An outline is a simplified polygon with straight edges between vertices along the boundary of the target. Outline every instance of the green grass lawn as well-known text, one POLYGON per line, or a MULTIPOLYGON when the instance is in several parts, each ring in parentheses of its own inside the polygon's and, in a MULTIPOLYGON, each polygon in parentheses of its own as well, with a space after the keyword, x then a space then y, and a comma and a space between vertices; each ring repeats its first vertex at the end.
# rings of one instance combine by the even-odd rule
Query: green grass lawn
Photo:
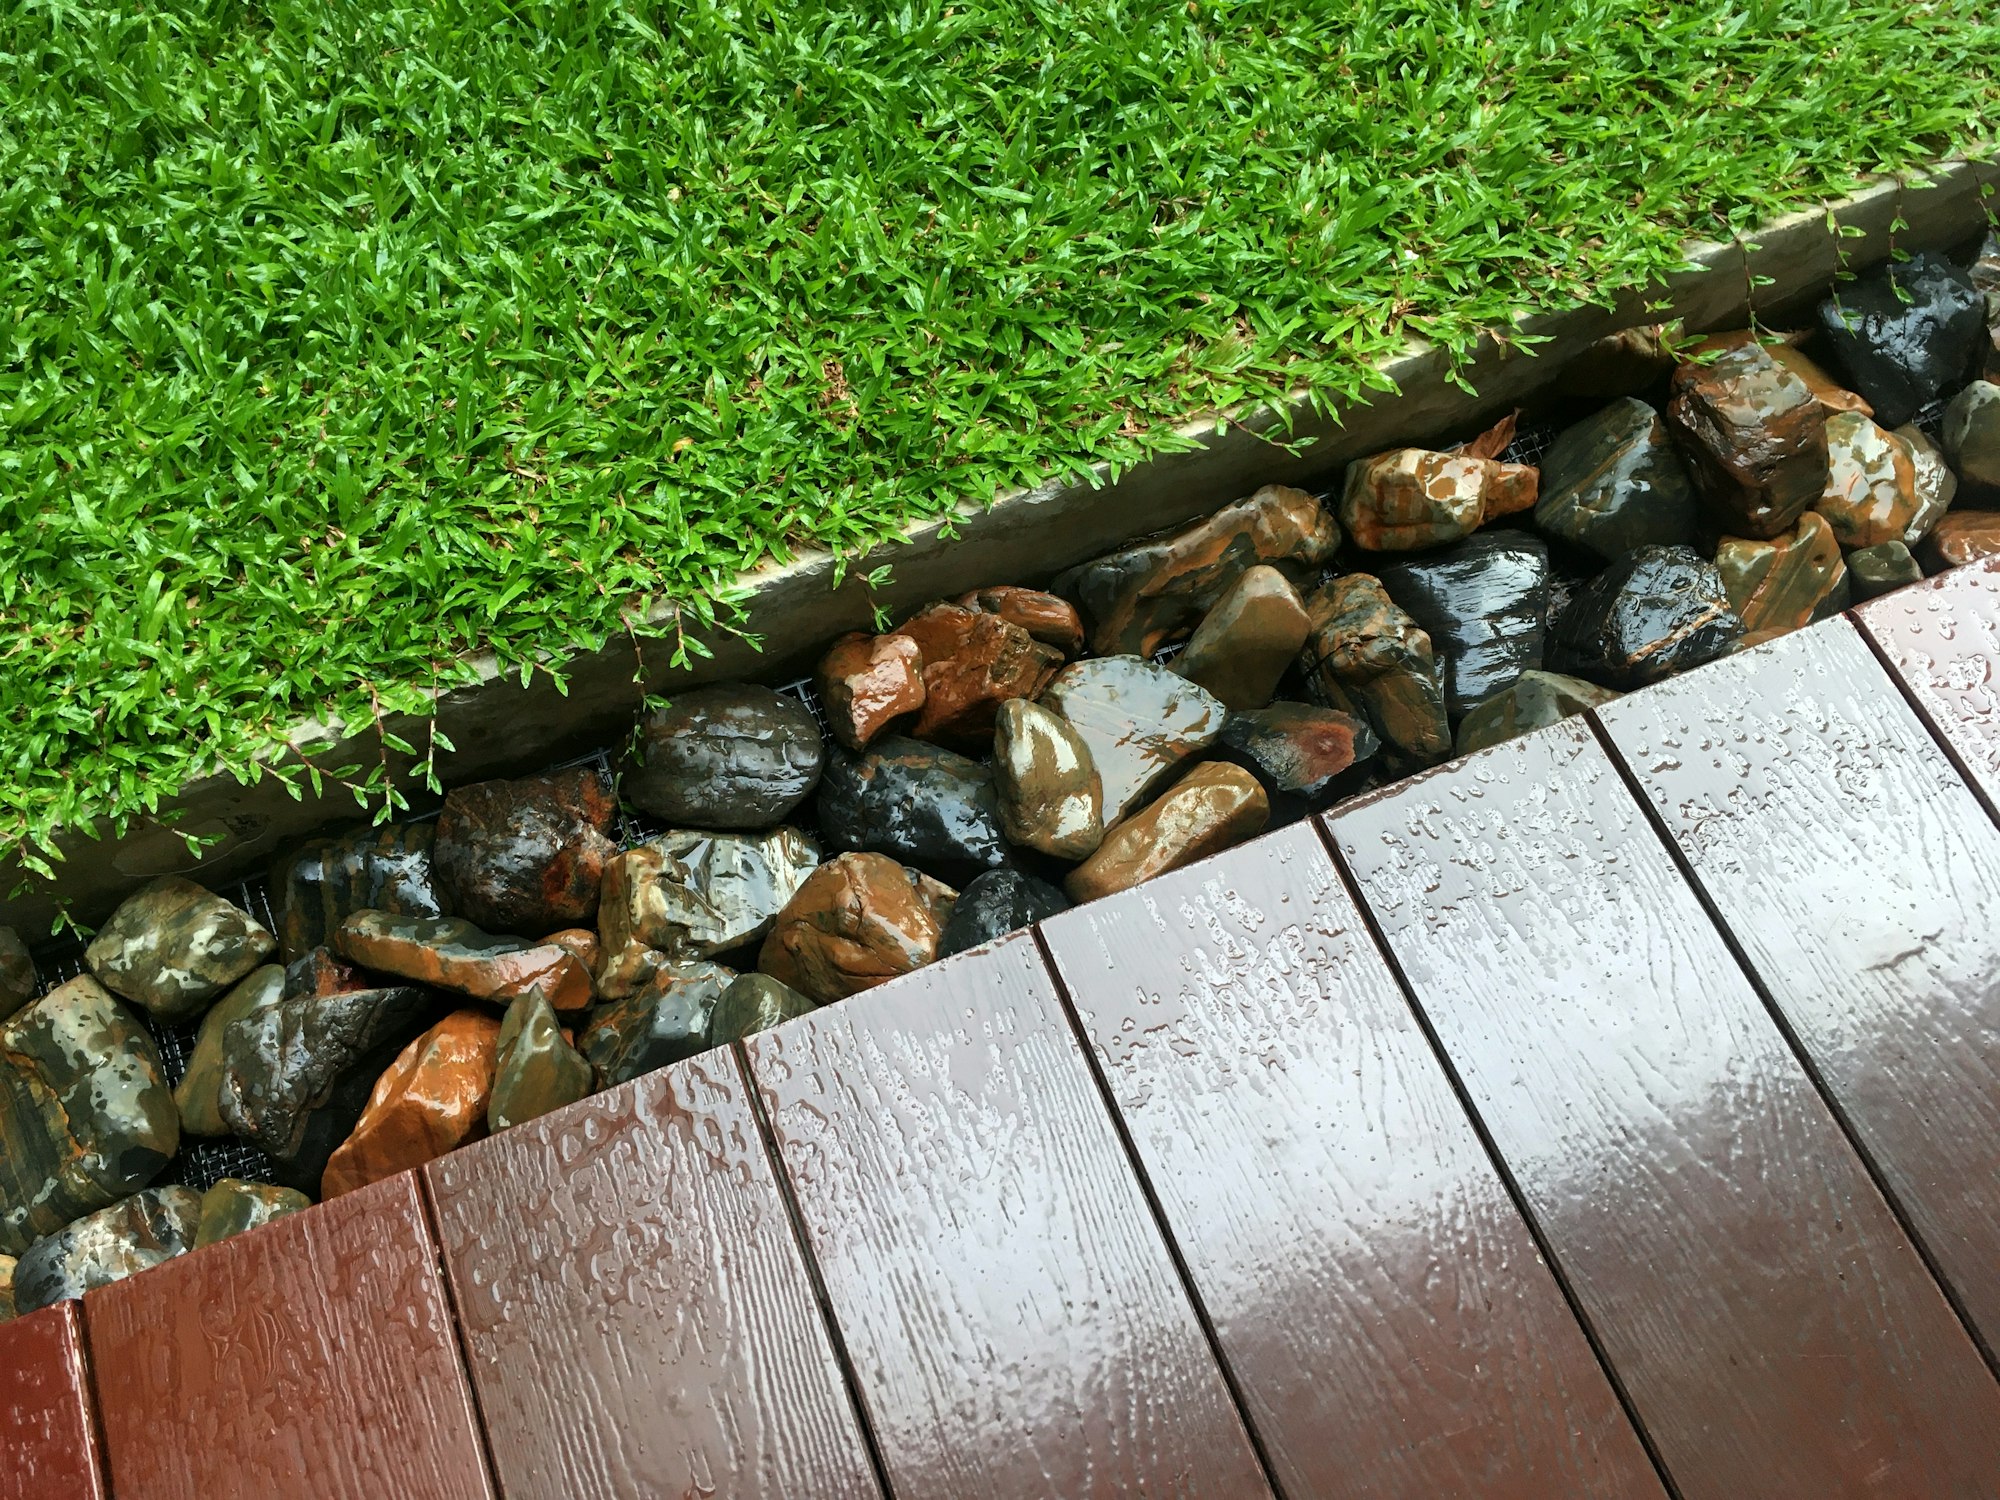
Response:
POLYGON ((1456 345, 1520 310, 1584 300, 1677 264, 1677 245, 1990 136, 2000 97, 2000 13, 1984 0, 1425 0, 808 3, 558 4, 10 0, 0 38, 0 408, 0 848, 40 847, 54 829, 145 810, 215 760, 243 770, 297 717, 410 706, 474 647, 540 665, 615 631, 633 605, 666 598, 707 627, 742 569, 808 542, 854 550, 970 496, 1158 449, 1174 420, 1305 382, 1338 407, 1362 393, 1368 365, 1414 331, 1456 345))

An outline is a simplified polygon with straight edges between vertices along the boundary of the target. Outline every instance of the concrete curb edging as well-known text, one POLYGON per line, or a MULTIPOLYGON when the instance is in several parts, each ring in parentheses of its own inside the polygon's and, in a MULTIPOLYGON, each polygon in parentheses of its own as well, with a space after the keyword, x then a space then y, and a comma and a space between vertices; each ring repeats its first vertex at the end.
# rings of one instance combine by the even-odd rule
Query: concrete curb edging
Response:
MULTIPOLYGON (((1270 440, 1283 414, 1270 408, 1192 421, 1180 430, 1193 446, 1092 482, 1064 481, 960 506, 952 518, 925 523, 849 566, 838 589, 834 555, 817 551, 745 576, 747 626, 768 644, 762 655, 731 635, 709 640, 714 656, 685 671, 671 668, 672 640, 640 640, 647 690, 660 693, 708 680, 798 676, 834 634, 869 624, 876 603, 896 612, 995 581, 1033 583, 1138 536, 1182 524, 1269 483, 1308 484, 1357 456, 1403 442, 1432 443, 1472 429, 1550 381, 1596 341, 1629 327, 1677 319, 1696 331, 1719 328, 1828 287, 1841 269, 1862 270, 1901 248, 1939 247, 1974 234, 1987 219, 1986 197, 2000 181, 2000 160, 1942 163, 1926 181, 1882 181, 1844 200, 1785 216, 1744 242, 1691 244, 1688 271, 1620 296, 1614 307, 1584 306, 1523 320, 1514 332, 1545 340, 1529 355, 1488 336, 1458 373, 1478 394, 1453 383, 1445 353, 1420 343, 1380 368, 1397 390, 1332 419, 1296 397, 1286 447, 1270 440), (872 595, 861 580, 871 567, 892 563, 893 580, 872 595)), ((55 882, 27 876, 29 888, 0 908, 0 924, 43 932, 64 905, 78 921, 97 921, 139 881, 164 873, 190 874, 214 884, 240 878, 288 844, 330 823, 358 818, 352 794, 329 779, 317 795, 300 777, 299 796, 272 776, 244 786, 227 774, 200 778, 163 802, 162 817, 136 821, 122 838, 64 837, 55 882), (212 840, 199 859, 189 854, 185 834, 212 840)), ((568 663, 566 695, 542 672, 525 687, 489 657, 473 659, 478 680, 437 697, 436 726, 456 747, 437 761, 447 785, 524 771, 609 743, 629 724, 640 700, 633 643, 618 640, 568 663)), ((322 767, 382 761, 378 731, 309 721, 295 727, 291 743, 322 767)), ((387 730, 415 744, 427 737, 423 719, 391 718, 387 730)), ((21 884, 25 872, 12 860, 0 865, 0 893, 21 884)), ((390 757, 392 774, 407 776, 409 757, 390 757)))

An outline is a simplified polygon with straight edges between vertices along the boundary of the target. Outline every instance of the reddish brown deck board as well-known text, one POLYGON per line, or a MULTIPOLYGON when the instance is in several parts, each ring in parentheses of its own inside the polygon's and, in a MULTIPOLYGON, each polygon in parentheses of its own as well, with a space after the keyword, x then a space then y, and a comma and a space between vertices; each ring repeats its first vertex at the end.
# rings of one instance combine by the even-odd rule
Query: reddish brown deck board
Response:
POLYGON ((1605 1375, 1311 826, 1298 825, 1195 867, 1048 921, 1043 931, 1286 1495, 1290 1497, 1435 1497, 1664 1496, 1664 1492, 1605 1375))
POLYGON ((63 1303, 0 1325, 0 1500, 101 1500, 105 1493, 83 1350, 80 1312, 75 1303, 63 1303))
POLYGON ((507 1500, 565 1500, 585 1496, 811 1497, 815 1500, 862 1500, 880 1493, 734 1052, 725 1049, 659 1072, 449 1156, 428 1169, 445 1253, 500 1490, 507 1500))
POLYGON ((1990 1348, 2000 1345, 2000 833, 1849 623, 1837 619, 1605 707, 1601 722, 1916 1232, 1990 1348))
POLYGON ((1461 762, 1335 817, 1330 825, 1405 974, 1676 1484, 1690 1500, 1822 1500, 1828 1496, 1991 1496, 2000 1470, 2000 1388, 1636 802, 1585 725, 1571 721, 1461 762))
POLYGON ((897 1500, 1030 1500, 1137 1494, 1192 1497, 1269 1495, 1245 1431, 1031 937, 1023 933, 753 1038, 746 1046, 897 1500))
POLYGON ((113 1488, 119 1500, 268 1500, 282 1496, 393 1496, 400 1500, 488 1500, 491 1495, 472 1404, 415 1176, 406 1173, 89 1294, 85 1308, 113 1488))
POLYGON ((1954 569, 1926 582, 1866 602, 1853 613, 1865 632, 1872 638, 1932 725, 1954 752, 1991 807, 2000 808, 2000 596, 2000 559, 1954 569))

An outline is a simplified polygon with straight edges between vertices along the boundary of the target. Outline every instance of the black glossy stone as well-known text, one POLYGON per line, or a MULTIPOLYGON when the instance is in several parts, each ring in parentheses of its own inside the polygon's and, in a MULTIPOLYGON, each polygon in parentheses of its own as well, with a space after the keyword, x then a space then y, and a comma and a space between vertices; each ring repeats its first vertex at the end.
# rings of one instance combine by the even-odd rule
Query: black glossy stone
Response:
POLYGON ((1359 781, 1359 768, 1376 756, 1382 743, 1367 719, 1335 708, 1281 701, 1261 709, 1231 713, 1211 756, 1247 769, 1262 786, 1270 802, 1273 822, 1290 821, 1308 812, 1323 809, 1359 781))
POLYGON ((594 1068, 599 1088, 608 1088, 707 1050, 711 1019, 726 988, 738 975, 719 964, 697 960, 661 966, 642 988, 629 997, 600 1006, 592 1014, 591 1024, 578 1037, 577 1048, 594 1068))
POLYGON ((1640 548, 1580 589, 1550 632, 1548 664, 1551 669, 1623 689, 1651 682, 1724 655, 1743 637, 1743 624, 1732 608, 1716 566, 1686 547, 1640 548))
POLYGON ((282 1000, 231 1024, 222 1035, 224 1063, 218 1101, 220 1116, 230 1131, 260 1147, 271 1159, 280 1182, 308 1193, 318 1192, 328 1158, 351 1133, 379 1076, 406 1045, 442 1016, 447 1007, 442 998, 422 987, 398 986, 282 1000))
POLYGON ((1071 903, 1059 888, 1015 870, 994 870, 975 878, 962 889, 939 941, 938 955, 940 959, 968 950, 1068 909, 1071 903))
POLYGON ((1867 600, 1923 579, 1924 573, 1905 542, 1893 540, 1850 552, 1846 558, 1849 586, 1855 600, 1867 600))
POLYGON ((274 864, 268 880, 279 905, 278 936, 281 954, 288 965, 327 943, 348 915, 367 908, 411 917, 437 917, 443 910, 434 884, 432 860, 434 824, 428 822, 364 829, 336 838, 313 840, 274 864))
POLYGON ((596 913, 604 865, 618 850, 610 835, 617 804, 599 771, 584 766, 524 778, 476 783, 450 791, 437 821, 433 855, 438 889, 449 911, 489 931, 535 937, 587 923, 596 913))
POLYGON ((952 884, 1008 862, 1011 855, 1003 837, 993 773, 987 765, 933 745, 898 735, 885 735, 860 755, 837 753, 825 771, 817 804, 822 838, 831 849, 879 852, 952 884))
POLYGON ((187 1252, 195 1246, 202 1195, 184 1185, 148 1189, 112 1204, 36 1242, 22 1254, 15 1268, 13 1289, 16 1312, 22 1315, 94 1291, 187 1252))
POLYGON ((1984 331, 1986 302, 1965 271, 1940 255, 1924 251, 1901 263, 1884 264, 1820 304, 1817 321, 1851 386, 1873 405, 1875 421, 1884 428, 1901 427, 1923 406, 1965 378, 1971 369, 1984 331))
POLYGON ((759 973, 739 975, 724 988, 709 1021, 709 1045, 718 1046, 743 1039, 809 1013, 818 1008, 811 999, 770 976, 759 973))
POLYGON ((1485 698, 1510 686, 1524 671, 1541 666, 1546 629, 1550 574, 1548 548, 1540 539, 1519 531, 1497 530, 1478 534, 1442 551, 1378 568, 1377 575, 1390 598, 1429 635, 1442 664, 1446 710, 1455 720, 1485 698))
POLYGON ((673 826, 719 829, 766 829, 779 823, 811 793, 821 773, 825 753, 816 721, 801 701, 761 687, 725 683, 678 693, 667 706, 649 713, 642 724, 640 750, 623 767, 622 792, 635 806, 673 826))
POLYGON ((1548 535, 1586 548, 1610 562, 1643 545, 1691 545, 1697 534, 1697 496, 1687 472, 1669 440, 1666 426, 1654 409, 1635 398, 1616 400, 1593 416, 1562 431, 1541 460, 1541 493, 1534 510, 1535 523, 1548 535))

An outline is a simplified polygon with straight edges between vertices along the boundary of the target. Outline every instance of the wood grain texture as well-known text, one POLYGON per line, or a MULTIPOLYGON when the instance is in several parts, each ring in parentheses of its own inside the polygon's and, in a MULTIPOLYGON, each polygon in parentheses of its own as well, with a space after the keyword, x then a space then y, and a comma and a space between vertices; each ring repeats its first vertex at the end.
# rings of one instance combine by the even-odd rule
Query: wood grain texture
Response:
POLYGON ((404 1173, 87 1295, 85 1306, 113 1486, 119 1500, 259 1500, 295 1495, 360 1500, 491 1500, 469 1391, 415 1176, 404 1173))
POLYGON ((1922 711, 1957 756, 1992 808, 2000 808, 2000 559, 1955 569, 1925 582, 1868 601, 1854 611, 1854 617, 1881 650, 1922 711))
POLYGON ((1664 1495, 1664 1490, 1558 1287, 1312 828, 1303 824, 1044 924, 1044 935, 1097 1054, 1284 1493, 1290 1497, 1511 1497, 1664 1495))
POLYGON ((2000 1390, 1840 1129, 1586 724, 1568 721, 1431 774, 1334 817, 1330 825, 1401 966, 1676 1483, 1689 1500, 1825 1500, 1825 1496, 1991 1496, 2000 1468, 2000 1390))
POLYGON ((0 1325, 0 1500, 101 1500, 105 1492, 82 1343, 81 1315, 77 1303, 65 1302, 0 1325))
POLYGON ((488 1427, 496 1480, 506 1500, 676 1496, 863 1499, 880 1493, 734 1052, 723 1048, 455 1152, 427 1169, 469 1362, 488 1427))
POLYGON ((1148 1495, 1197 1497, 1269 1495, 1247 1436, 1030 935, 1018 934, 750 1039, 746 1048, 898 1500, 1148 1495))
POLYGON ((1848 621, 1830 620, 1681 680, 1608 704, 1599 718, 1887 1185, 1990 1348, 2000 1346, 2000 833, 1848 621))

